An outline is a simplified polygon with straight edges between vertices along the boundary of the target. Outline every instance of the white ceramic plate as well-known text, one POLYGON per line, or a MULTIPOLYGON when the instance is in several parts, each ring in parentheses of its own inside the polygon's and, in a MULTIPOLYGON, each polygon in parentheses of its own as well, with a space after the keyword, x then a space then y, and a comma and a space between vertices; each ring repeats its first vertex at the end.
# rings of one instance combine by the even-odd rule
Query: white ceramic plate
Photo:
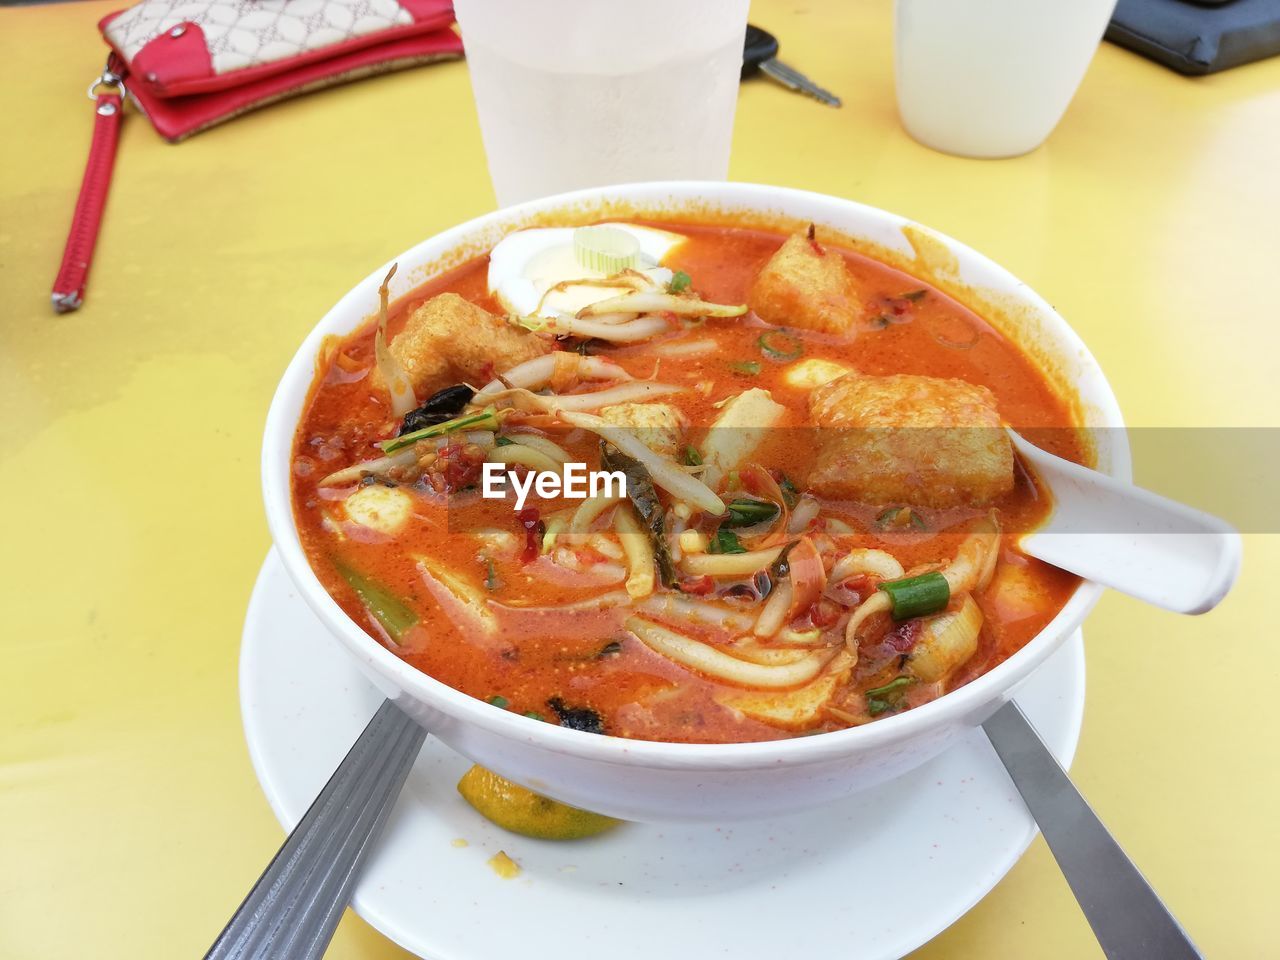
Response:
MULTIPOLYGON (((431 960, 508 960, 513 956, 606 956, 614 960, 724 956, 747 960, 812 955, 870 958, 899 958, 940 933, 973 906, 1007 873, 1035 836, 1035 825, 981 731, 976 731, 946 753, 898 780, 817 812, 720 828, 629 824, 599 838, 571 843, 542 842, 507 833, 486 822, 458 797, 454 785, 470 763, 429 736, 354 896, 354 908, 365 920, 404 948, 431 960), (485 862, 502 849, 524 869, 517 879, 501 880, 485 862)), ((262 568, 249 606, 241 654, 241 707, 251 759, 269 803, 286 830, 295 825, 382 699, 299 597, 273 550, 262 568)), ((1084 702, 1084 648, 1078 631, 1025 683, 1016 699, 1062 763, 1069 764, 1078 741, 1084 702)))

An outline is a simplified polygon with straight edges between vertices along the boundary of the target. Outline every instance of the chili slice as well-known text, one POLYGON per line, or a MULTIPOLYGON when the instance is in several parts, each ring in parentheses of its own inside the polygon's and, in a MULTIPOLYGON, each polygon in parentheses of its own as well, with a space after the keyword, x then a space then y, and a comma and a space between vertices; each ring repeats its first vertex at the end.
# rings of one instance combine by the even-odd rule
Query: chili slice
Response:
POLYGON ((522 563, 529 563, 538 557, 545 526, 540 520, 538 508, 526 507, 518 512, 516 516, 525 531, 526 543, 520 558, 522 563))

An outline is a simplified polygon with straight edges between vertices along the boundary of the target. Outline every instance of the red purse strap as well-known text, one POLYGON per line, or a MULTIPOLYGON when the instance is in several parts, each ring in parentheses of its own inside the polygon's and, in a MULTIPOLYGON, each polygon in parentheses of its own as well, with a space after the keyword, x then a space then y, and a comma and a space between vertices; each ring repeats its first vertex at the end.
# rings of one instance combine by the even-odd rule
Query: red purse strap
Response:
POLYGON ((54 281, 51 299, 54 310, 61 314, 77 309, 83 302, 87 278, 106 203, 118 142, 125 92, 122 73, 113 72, 114 54, 102 75, 89 86, 88 96, 95 104, 94 127, 88 159, 59 271, 54 281))

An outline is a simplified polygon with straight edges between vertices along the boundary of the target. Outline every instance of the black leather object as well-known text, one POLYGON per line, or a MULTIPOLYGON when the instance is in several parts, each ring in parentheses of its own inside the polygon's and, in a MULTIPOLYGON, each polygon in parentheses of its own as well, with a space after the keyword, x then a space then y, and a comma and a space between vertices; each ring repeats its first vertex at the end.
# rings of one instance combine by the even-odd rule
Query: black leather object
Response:
POLYGON ((1184 74, 1197 75, 1212 73, 1280 54, 1280 0, 1234 0, 1206 5, 1174 0, 1119 0, 1104 39, 1132 50, 1184 74))

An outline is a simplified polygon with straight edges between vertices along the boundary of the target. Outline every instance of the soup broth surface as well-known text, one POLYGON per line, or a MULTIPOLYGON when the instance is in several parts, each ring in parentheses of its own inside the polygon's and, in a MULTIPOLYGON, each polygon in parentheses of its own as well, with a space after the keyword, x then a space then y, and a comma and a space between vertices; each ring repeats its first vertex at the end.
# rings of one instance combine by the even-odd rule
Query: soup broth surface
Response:
MULTIPOLYGON (((326 348, 293 447, 293 505, 304 548, 321 582, 354 621, 413 666, 456 689, 537 720, 623 737, 686 742, 754 741, 821 732, 877 720, 927 702, 973 679, 1016 652, 1055 615, 1078 584, 1076 578, 1020 553, 1016 537, 1044 519, 1050 506, 1046 490, 1017 462, 1011 488, 989 503, 935 506, 903 502, 869 502, 815 495, 808 486, 828 433, 813 423, 809 405, 814 388, 788 378, 798 363, 822 359, 871 379, 903 374, 977 384, 989 390, 1001 420, 1022 429, 1072 427, 1072 409, 1030 359, 988 322, 934 287, 852 250, 822 244, 823 253, 840 257, 862 305, 849 336, 765 323, 752 311, 738 317, 678 318, 660 336, 632 344, 538 333, 553 349, 612 360, 631 377, 681 388, 659 400, 677 409, 684 422, 674 462, 699 477, 697 460, 726 404, 749 389, 765 390, 785 411, 743 463, 720 482, 721 498, 768 504, 777 490, 815 515, 800 531, 755 531, 697 511, 682 518, 675 496, 657 486, 666 537, 675 553, 676 581, 639 597, 627 595, 630 555, 608 509, 579 537, 555 536, 583 501, 532 495, 519 515, 508 499, 482 498, 474 447, 509 452, 503 434, 543 437, 593 469, 601 460, 601 437, 528 409, 515 412, 477 445, 466 430, 421 445, 441 452, 433 467, 326 484, 331 473, 382 457, 379 446, 402 429, 374 355, 377 318, 326 348), (852 648, 843 630, 885 579, 859 571, 838 584, 829 580, 841 559, 866 548, 891 555, 907 576, 944 571, 970 535, 989 517, 998 525, 993 573, 925 617, 874 616, 852 648), (684 569, 700 535, 710 545, 723 527, 742 543, 805 540, 822 560, 823 592, 775 635, 759 638, 753 630, 774 591, 802 574, 767 564, 754 574, 702 577, 684 569), (627 622, 636 616, 726 656, 772 668, 805 656, 844 657, 797 684, 754 688, 675 658, 641 638, 627 622), (927 669, 920 645, 942 615, 960 610, 968 598, 981 613, 974 651, 938 678, 927 669), (391 492, 409 513, 393 531, 360 522, 351 498, 372 486, 391 492), (723 624, 688 614, 685 603, 721 612, 723 624)), ((788 238, 765 229, 650 223, 688 237, 661 262, 705 302, 748 304, 758 277, 788 238)), ((488 287, 486 255, 435 278, 392 305, 386 333, 393 345, 418 308, 441 294, 454 293, 498 318, 507 312, 488 287)), ((1083 463, 1086 453, 1072 430, 1044 433, 1052 452, 1083 463)), ((567 396, 610 386, 586 381, 560 386, 567 396)))

